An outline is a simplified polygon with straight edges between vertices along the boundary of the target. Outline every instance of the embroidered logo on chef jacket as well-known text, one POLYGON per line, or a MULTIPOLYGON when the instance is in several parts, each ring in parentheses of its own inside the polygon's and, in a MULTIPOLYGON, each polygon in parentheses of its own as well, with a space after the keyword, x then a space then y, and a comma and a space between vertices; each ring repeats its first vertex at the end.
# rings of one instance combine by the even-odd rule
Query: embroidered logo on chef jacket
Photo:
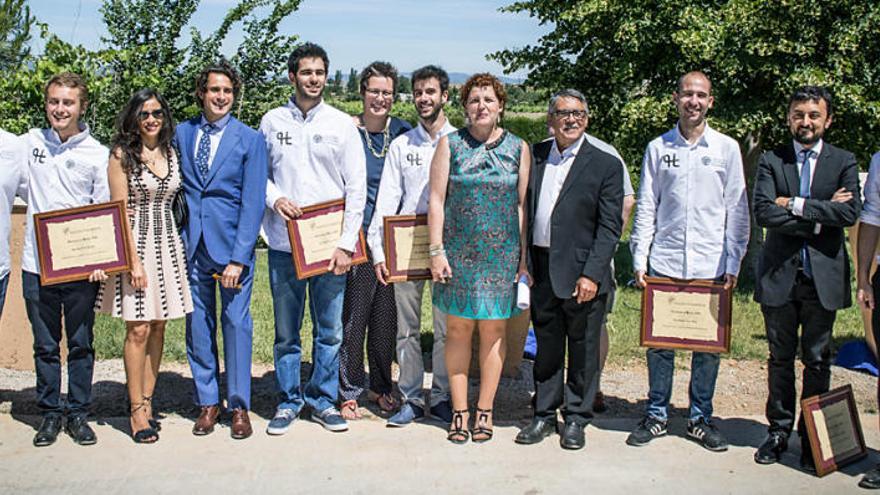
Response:
POLYGON ((421 156, 417 153, 411 152, 407 154, 406 159, 410 166, 418 167, 423 165, 423 161, 421 156))
POLYGON ((280 145, 284 145, 288 146, 292 145, 292 140, 288 132, 284 131, 283 133, 279 131, 276 135, 276 137, 280 145))
POLYGON ((32 155, 36 161, 37 161, 41 164, 45 163, 46 153, 45 155, 45 150, 40 149, 35 147, 32 151, 32 155))
POLYGON ((678 168, 680 166, 678 158, 676 154, 667 154, 662 156, 661 161, 669 168, 674 167, 678 168))

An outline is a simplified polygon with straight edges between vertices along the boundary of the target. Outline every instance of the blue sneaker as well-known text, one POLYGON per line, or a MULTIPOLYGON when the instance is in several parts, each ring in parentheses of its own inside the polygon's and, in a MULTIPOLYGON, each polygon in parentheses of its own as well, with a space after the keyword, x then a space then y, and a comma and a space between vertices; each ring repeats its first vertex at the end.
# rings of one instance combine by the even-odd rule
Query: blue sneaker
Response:
POLYGON ((423 408, 408 402, 405 402, 401 407, 398 412, 388 419, 386 426, 391 427, 403 427, 413 422, 413 421, 424 417, 424 412, 423 408))
POLYGON ((334 432, 343 432, 348 430, 348 424, 335 407, 330 407, 319 413, 312 412, 312 420, 322 425, 326 430, 334 432))
POLYGON ((445 423, 451 423, 453 417, 451 404, 449 400, 445 400, 438 403, 430 408, 430 413, 432 417, 441 421, 445 423))
POLYGON ((297 417, 297 413, 291 409, 285 408, 279 408, 272 419, 268 424, 266 431, 268 435, 282 435, 286 433, 293 422, 297 417))

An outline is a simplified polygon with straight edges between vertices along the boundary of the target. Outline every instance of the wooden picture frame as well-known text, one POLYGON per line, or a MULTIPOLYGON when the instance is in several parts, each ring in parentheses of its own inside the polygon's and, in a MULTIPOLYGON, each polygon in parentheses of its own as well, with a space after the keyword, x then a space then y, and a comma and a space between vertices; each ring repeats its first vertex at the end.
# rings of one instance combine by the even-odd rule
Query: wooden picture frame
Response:
POLYGON ((861 459, 868 455, 857 407, 851 385, 847 384, 820 395, 802 399, 801 406, 817 475, 821 477, 834 471, 845 465, 861 459))
POLYGON ((130 270, 132 256, 129 250, 131 234, 124 201, 112 201, 108 202, 34 214, 33 219, 39 259, 41 285, 50 285, 88 279, 94 270, 100 269, 109 274, 130 270))
MULTIPOLYGON (((339 241, 343 227, 345 203, 344 199, 339 199, 316 204, 302 208, 302 216, 287 222, 288 232, 297 278, 301 280, 317 275, 328 273, 327 269, 332 253, 339 241)), ((355 251, 352 256, 352 266, 364 263, 368 261, 365 239, 362 230, 358 225, 358 239, 355 251)))
POLYGON ((640 345, 645 347, 719 353, 728 353, 730 349, 731 332, 732 290, 725 290, 722 283, 700 280, 684 281, 661 277, 646 277, 647 284, 642 295, 640 345))
POLYGON ((386 279, 389 283, 405 281, 431 280, 429 245, 427 234, 427 214, 420 215, 407 215, 387 216, 383 218, 384 230, 383 241, 385 253, 386 265, 389 275, 386 279), (400 265, 407 262, 411 265, 414 261, 418 266, 414 267, 405 267, 400 265), (404 249, 408 251, 406 255, 406 261, 399 260, 404 249), (398 241, 404 238, 408 241, 404 245, 399 245, 398 241))

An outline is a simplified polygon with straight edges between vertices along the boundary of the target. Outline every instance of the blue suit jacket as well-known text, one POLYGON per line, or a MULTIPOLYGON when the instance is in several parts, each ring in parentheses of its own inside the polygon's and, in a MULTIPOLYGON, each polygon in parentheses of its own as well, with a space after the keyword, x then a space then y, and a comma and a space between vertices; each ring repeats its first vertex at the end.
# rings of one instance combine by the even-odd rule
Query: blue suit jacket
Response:
POLYGON ((265 204, 268 160, 265 142, 261 134, 234 118, 230 118, 210 168, 207 179, 203 180, 195 162, 195 140, 201 116, 180 123, 176 128, 175 137, 179 152, 184 192, 189 210, 189 219, 183 234, 188 260, 192 260, 200 240, 204 241, 208 253, 212 260, 221 265, 236 262, 250 269, 254 261, 254 248, 259 232, 265 204))

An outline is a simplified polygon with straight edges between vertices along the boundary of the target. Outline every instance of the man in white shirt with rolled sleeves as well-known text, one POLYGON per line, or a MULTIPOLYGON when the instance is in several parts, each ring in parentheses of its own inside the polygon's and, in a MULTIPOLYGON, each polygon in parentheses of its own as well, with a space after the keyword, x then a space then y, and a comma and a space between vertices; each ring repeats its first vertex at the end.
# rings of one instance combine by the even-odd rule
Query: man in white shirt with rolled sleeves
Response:
MULTIPOLYGON (((705 116, 714 103, 709 79, 701 72, 690 72, 680 78, 673 99, 680 116, 675 128, 650 142, 645 153, 631 244, 636 284, 644 288, 646 273, 686 280, 723 280, 726 288, 734 288, 748 242, 750 221, 741 154, 737 141, 708 127, 705 116)), ((727 450, 727 442, 711 421, 713 397, 720 359, 717 353, 694 352, 691 369, 689 418, 687 436, 712 452, 727 450)), ((667 410, 671 395, 675 351, 651 348, 647 352, 649 390, 646 417, 627 438, 628 445, 641 446, 666 433, 667 410)))
MULTIPOLYGON (((419 115, 419 125, 397 138, 391 143, 377 194, 376 210, 368 231, 368 240, 378 281, 387 285, 388 272, 383 244, 385 216, 427 214, 428 202, 428 181, 431 160, 440 138, 456 130, 447 120, 443 108, 448 99, 449 77, 443 69, 430 65, 417 70, 412 74, 413 102, 419 115)), ((399 411, 388 420, 387 426, 402 427, 426 415, 426 403, 422 395, 422 387, 424 372, 420 336, 422 299, 425 281, 397 282, 394 287, 397 313, 397 358, 400 372, 398 382, 404 401, 399 411)), ((433 374, 429 414, 448 424, 452 419, 444 351, 446 324, 445 314, 433 307, 434 336, 432 358, 433 374)))
POLYGON ((54 444, 62 425, 77 445, 90 445, 96 443, 95 433, 87 423, 94 365, 93 326, 95 317, 94 306, 99 283, 84 280, 48 285, 41 285, 38 247, 36 242, 33 218, 34 214, 110 201, 107 177, 108 149, 91 136, 88 127, 80 121, 88 105, 88 90, 81 76, 71 73, 61 73, 49 79, 44 92, 46 114, 50 127, 45 129, 33 129, 22 137, 27 157, 27 220, 22 260, 22 289, 34 339, 34 354, 38 403, 43 419, 33 440, 34 445, 40 447, 54 444), (62 316, 68 351, 67 359, 68 389, 66 405, 61 400, 61 360, 62 316))
POLYGON ((10 251, 9 246, 11 227, 11 216, 15 195, 26 196, 27 166, 27 159, 24 141, 13 134, 0 129, 0 315, 2 315, 9 280, 10 268, 10 251))
POLYGON ((270 162, 263 227, 269 249, 270 284, 274 303, 275 329, 274 357, 279 398, 276 413, 267 428, 267 433, 278 436, 285 433, 304 405, 311 407, 311 418, 330 431, 345 431, 349 427, 337 408, 339 373, 339 349, 342 337, 342 312, 346 278, 359 237, 366 197, 366 165, 361 140, 351 117, 321 101, 329 64, 326 52, 318 45, 306 42, 295 49, 288 60, 289 78, 296 91, 288 103, 269 112, 262 119, 260 130, 267 142, 270 162), (345 199, 343 228, 326 273, 303 280, 297 279, 292 258, 286 222, 302 215, 302 207, 337 199, 345 199), (300 369, 302 350, 300 336, 308 286, 313 330, 313 371, 305 387, 300 386, 300 369))

